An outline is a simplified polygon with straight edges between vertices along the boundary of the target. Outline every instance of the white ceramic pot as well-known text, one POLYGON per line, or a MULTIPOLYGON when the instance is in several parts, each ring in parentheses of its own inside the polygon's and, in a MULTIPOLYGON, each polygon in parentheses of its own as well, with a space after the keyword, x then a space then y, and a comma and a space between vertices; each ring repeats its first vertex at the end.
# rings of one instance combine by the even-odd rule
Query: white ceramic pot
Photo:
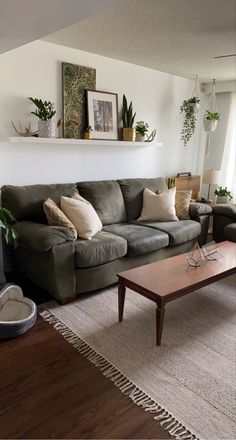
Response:
POLYGON ((204 118, 203 120, 203 124, 205 131, 212 132, 214 132, 216 130, 218 122, 217 120, 208 120, 204 118))
POLYGON ((55 128, 55 122, 51 119, 45 121, 40 119, 39 118, 38 125, 38 137, 49 138, 55 138, 56 133, 55 128))
POLYGON ((216 203, 219 204, 227 204, 229 201, 229 197, 227 196, 220 196, 218 195, 216 199, 216 203))
POLYGON ((139 133, 136 131, 136 141, 140 142, 144 142, 145 140, 145 135, 143 135, 139 133))
POLYGON ((193 103, 192 105, 194 114, 197 114, 199 110, 200 106, 200 103, 193 103))

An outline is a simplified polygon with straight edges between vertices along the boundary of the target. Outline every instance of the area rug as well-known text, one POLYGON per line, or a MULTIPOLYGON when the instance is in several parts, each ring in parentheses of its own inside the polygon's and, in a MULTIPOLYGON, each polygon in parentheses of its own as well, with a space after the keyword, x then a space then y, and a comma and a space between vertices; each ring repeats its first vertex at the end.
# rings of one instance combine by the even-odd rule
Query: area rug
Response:
POLYGON ((124 322, 117 323, 117 286, 80 298, 67 306, 59 306, 54 302, 47 303, 41 313, 44 319, 51 323, 79 352, 85 356, 109 379, 125 394, 157 420, 177 440, 197 439, 218 440, 224 439, 231 440, 236 438, 235 425, 235 388, 236 383, 235 358, 236 324, 235 320, 236 302, 235 296, 236 286, 236 276, 231 276, 185 296, 167 305, 161 346, 155 346, 155 304, 130 290, 127 291, 124 313, 124 322))

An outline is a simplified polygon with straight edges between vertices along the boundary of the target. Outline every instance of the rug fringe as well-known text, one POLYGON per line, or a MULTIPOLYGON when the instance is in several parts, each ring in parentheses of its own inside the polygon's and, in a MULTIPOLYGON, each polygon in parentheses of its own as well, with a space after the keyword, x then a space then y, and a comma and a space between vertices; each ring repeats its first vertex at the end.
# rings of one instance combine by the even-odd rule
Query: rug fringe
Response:
POLYGON ((39 313, 41 317, 55 328, 77 351, 85 357, 95 366, 100 369, 104 376, 112 381, 117 388, 125 395, 129 397, 133 402, 135 404, 151 414, 155 414, 153 418, 154 420, 159 422, 165 431, 166 431, 177 440, 199 440, 196 436, 189 431, 185 426, 178 421, 167 411, 163 408, 147 394, 144 392, 131 381, 113 365, 101 355, 92 348, 54 315, 50 312, 42 307, 39 308, 39 313))

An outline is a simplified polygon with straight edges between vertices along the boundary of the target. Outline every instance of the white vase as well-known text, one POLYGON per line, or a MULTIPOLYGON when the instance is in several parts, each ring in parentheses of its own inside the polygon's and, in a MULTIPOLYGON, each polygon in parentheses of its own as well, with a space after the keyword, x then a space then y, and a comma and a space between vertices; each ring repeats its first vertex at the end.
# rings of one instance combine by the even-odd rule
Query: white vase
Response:
POLYGON ((216 130, 218 122, 217 120, 208 120, 204 118, 203 120, 203 124, 205 131, 212 132, 214 132, 216 130))
POLYGON ((198 102, 196 103, 192 103, 193 110, 194 114, 197 114, 199 110, 200 106, 200 103, 198 102))
POLYGON ((140 133, 136 132, 136 141, 140 142, 144 142, 145 140, 145 135, 143 135, 140 133))
POLYGON ((38 137, 49 138, 55 138, 55 122, 51 119, 45 121, 40 119, 39 118, 38 125, 38 137))
POLYGON ((227 196, 220 196, 218 195, 216 199, 216 203, 219 204, 227 204, 229 201, 229 197, 227 196))

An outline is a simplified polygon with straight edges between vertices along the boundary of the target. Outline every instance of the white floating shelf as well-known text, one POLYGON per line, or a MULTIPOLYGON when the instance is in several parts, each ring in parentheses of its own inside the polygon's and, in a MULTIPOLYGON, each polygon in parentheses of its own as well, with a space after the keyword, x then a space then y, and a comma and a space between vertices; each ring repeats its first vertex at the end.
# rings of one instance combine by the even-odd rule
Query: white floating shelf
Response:
POLYGON ((149 142, 144 142, 112 140, 89 140, 79 139, 57 138, 49 138, 27 137, 22 137, 10 137, 9 142, 14 143, 18 143, 41 144, 60 144, 88 146, 119 146, 126 147, 124 146, 141 147, 150 147, 148 146, 157 147, 163 147, 163 143, 158 142, 154 140, 155 141, 149 142))

